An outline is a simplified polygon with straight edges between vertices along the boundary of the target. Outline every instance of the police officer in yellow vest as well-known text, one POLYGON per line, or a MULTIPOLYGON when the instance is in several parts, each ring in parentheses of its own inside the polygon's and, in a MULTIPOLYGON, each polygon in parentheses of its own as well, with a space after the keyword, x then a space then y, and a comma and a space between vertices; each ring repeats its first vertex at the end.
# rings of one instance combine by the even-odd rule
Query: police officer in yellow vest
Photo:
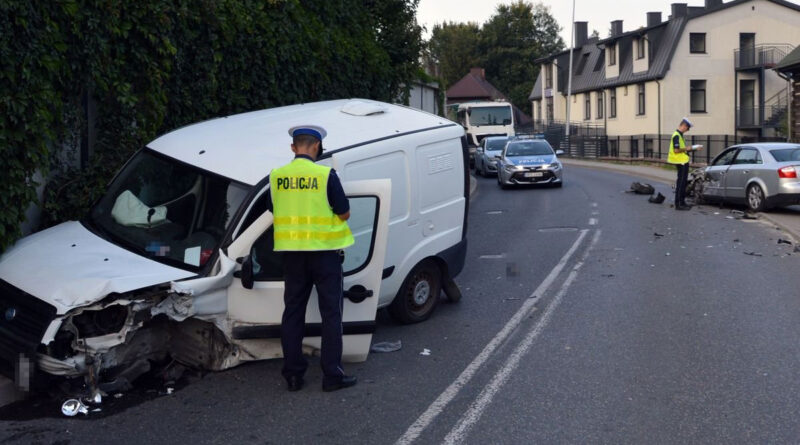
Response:
POLYGON ((678 128, 672 135, 668 159, 668 163, 677 165, 677 179, 675 191, 675 200, 674 205, 676 210, 688 210, 692 208, 685 201, 685 195, 688 179, 690 159, 688 153, 694 149, 686 146, 684 135, 693 125, 687 118, 683 118, 678 128))
POLYGON ((322 142, 327 132, 319 126, 306 125, 292 128, 289 132, 293 139, 291 147, 296 156, 291 163, 270 172, 270 184, 274 223, 274 250, 284 252, 285 309, 282 318, 281 338, 284 358, 283 375, 287 381, 289 391, 297 391, 303 387, 303 377, 308 365, 302 353, 302 341, 304 337, 306 309, 312 288, 316 287, 322 323, 321 365, 323 372, 323 391, 333 391, 355 385, 358 379, 344 374, 341 363, 342 351, 342 322, 343 294, 341 250, 353 244, 354 240, 346 221, 350 216, 349 203, 334 169, 314 163, 322 152, 322 142))

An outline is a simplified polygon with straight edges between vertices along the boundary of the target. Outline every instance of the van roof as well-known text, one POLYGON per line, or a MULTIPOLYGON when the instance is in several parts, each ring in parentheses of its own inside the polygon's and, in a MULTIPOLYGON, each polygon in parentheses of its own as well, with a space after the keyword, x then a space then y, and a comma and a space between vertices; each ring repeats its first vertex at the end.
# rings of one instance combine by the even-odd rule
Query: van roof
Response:
POLYGON ((327 129, 328 135, 322 143, 326 153, 376 140, 445 127, 456 127, 463 133, 462 127, 445 118, 403 106, 362 99, 346 99, 281 107, 217 118, 183 127, 166 134, 149 143, 148 147, 160 153, 211 172, 251 185, 258 183, 274 168, 288 163, 293 157, 290 147, 291 140, 287 130, 298 125, 317 125, 327 129))

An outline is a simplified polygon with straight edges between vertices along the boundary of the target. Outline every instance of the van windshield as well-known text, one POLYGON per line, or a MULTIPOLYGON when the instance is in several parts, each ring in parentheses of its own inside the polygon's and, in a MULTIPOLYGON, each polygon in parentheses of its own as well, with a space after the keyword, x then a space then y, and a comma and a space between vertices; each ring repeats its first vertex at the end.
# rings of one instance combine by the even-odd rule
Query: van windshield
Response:
POLYGON ((235 214, 247 195, 249 188, 232 180, 213 174, 146 149, 136 154, 112 183, 106 193, 90 212, 87 223, 111 241, 157 261, 195 271, 204 265, 217 249, 235 214))
POLYGON ((512 123, 511 110, 511 106, 474 107, 470 108, 469 113, 469 119, 470 125, 475 126, 502 125, 509 125, 512 123))

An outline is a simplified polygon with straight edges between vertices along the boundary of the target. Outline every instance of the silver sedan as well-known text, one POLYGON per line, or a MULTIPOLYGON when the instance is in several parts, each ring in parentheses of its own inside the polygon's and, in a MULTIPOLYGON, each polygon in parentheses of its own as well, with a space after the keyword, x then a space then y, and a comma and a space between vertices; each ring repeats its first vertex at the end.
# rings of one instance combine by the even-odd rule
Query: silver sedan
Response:
POLYGON ((496 164, 496 159, 499 158, 509 138, 506 136, 495 136, 493 137, 487 137, 483 139, 480 146, 478 146, 475 157, 475 168, 476 174, 486 177, 497 173, 496 164))
POLYGON ((800 145, 785 143, 754 143, 734 146, 723 151, 704 171, 705 178, 702 189, 702 198, 708 201, 723 201, 744 204, 752 211, 763 211, 773 207, 791 205, 800 203, 800 180, 797 175, 800 171, 800 145))

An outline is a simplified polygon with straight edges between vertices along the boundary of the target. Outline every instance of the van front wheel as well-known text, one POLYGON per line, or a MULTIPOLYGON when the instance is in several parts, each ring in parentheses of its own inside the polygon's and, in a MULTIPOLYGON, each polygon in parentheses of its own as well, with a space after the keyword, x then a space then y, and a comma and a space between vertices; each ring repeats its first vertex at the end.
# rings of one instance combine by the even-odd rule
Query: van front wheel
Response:
POLYGON ((431 260, 424 260, 414 268, 404 281, 399 292, 389 307, 390 311, 394 318, 403 323, 407 324, 420 322, 429 318, 437 305, 441 290, 441 271, 435 262, 431 260))

